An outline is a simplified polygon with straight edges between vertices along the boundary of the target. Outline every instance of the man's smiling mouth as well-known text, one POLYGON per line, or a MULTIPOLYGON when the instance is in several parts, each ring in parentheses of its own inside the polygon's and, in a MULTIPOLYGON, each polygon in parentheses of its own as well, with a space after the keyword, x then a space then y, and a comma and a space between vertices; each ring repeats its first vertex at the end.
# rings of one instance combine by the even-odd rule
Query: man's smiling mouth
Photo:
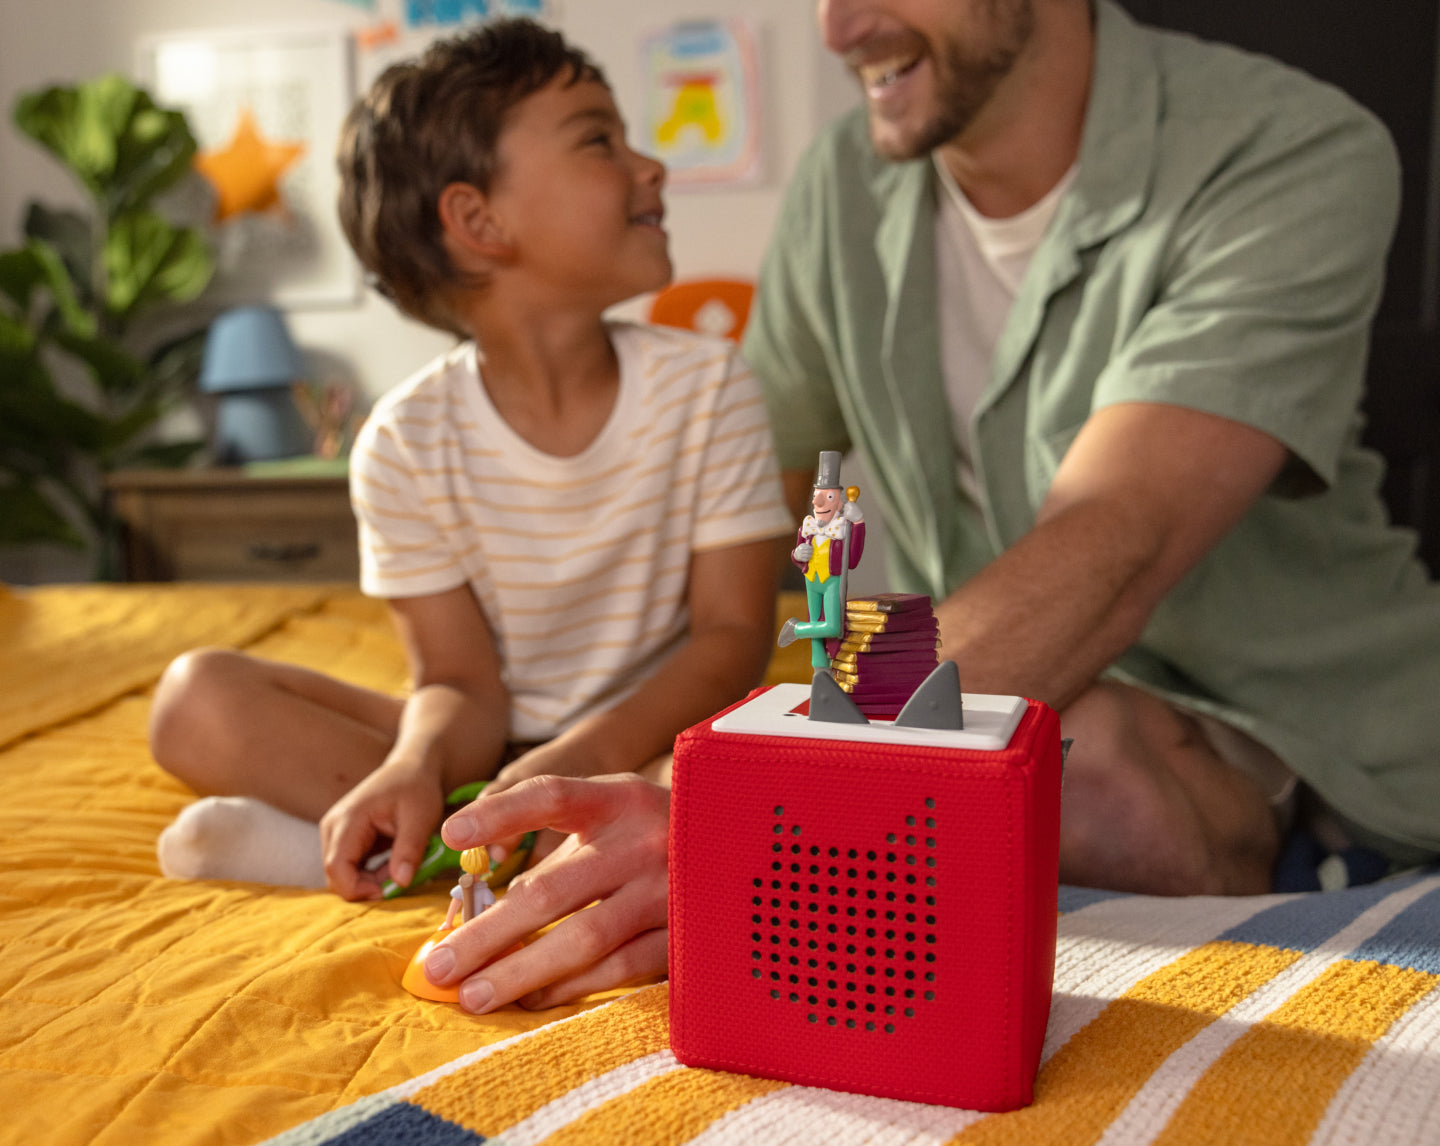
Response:
POLYGON ((883 90, 892 86, 909 73, 919 64, 920 56, 893 57, 866 63, 855 68, 860 81, 867 90, 883 90))

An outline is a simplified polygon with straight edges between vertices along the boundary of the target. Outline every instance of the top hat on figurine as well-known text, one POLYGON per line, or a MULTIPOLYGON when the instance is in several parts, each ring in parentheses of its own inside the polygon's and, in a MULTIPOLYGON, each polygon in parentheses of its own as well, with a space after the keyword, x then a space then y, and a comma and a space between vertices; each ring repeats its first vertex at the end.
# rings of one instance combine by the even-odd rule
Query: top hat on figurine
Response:
POLYGON ((836 489, 841 488, 840 476, 841 460, 841 453, 837 451, 820 451, 813 488, 818 489, 836 489))

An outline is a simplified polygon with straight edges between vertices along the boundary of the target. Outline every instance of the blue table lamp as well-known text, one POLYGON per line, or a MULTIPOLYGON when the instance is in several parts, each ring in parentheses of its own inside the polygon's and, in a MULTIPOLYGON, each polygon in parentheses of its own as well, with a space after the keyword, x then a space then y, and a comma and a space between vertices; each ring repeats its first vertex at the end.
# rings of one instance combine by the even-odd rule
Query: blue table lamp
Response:
POLYGON ((221 465, 305 455, 313 449, 313 435, 293 401, 291 386, 305 375, 304 364, 279 311, 269 306, 244 306, 221 313, 213 322, 208 333, 199 381, 202 392, 219 394, 216 424, 216 451, 221 465))

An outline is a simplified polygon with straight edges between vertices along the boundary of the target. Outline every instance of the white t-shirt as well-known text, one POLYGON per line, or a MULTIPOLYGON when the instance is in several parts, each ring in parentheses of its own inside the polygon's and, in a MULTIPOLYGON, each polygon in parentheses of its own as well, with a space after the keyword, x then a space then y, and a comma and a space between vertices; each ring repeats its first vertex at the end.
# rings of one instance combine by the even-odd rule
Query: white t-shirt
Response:
POLYGON ((618 702, 652 672, 686 635, 688 571, 692 553, 788 534, 795 528, 783 502, 765 406, 752 374, 733 343, 672 329, 616 322, 609 327, 621 374, 614 409, 594 441, 576 457, 544 454, 520 437, 499 415, 482 384, 475 345, 467 342, 384 395, 360 432, 351 463, 352 500, 360 527, 361 584, 365 593, 385 599, 435 594, 469 583, 492 631, 511 698, 511 739, 546 740, 581 718, 618 702))
POLYGON ((978 484, 973 469, 970 425, 979 400, 988 383, 994 351, 1032 257, 1077 169, 1073 167, 1043 199, 1016 216, 992 219, 977 212, 937 154, 932 157, 942 186, 934 222, 937 263, 937 300, 942 368, 952 414, 961 488, 978 501, 978 484))

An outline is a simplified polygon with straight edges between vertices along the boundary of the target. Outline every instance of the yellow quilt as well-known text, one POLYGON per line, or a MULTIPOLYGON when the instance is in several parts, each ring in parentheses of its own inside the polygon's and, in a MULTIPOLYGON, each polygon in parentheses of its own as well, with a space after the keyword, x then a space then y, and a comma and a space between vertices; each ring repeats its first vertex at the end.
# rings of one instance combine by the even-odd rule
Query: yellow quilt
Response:
POLYGON ((241 646, 261 655, 302 663, 372 687, 398 691, 405 685, 405 665, 382 606, 340 587, 69 586, 0 591, 0 1140, 63 1146, 89 1144, 251 1143, 502 1039, 585 1009, 580 1005, 532 1014, 511 1007, 479 1020, 450 1005, 417 1002, 397 986, 407 960, 444 914, 447 888, 378 905, 351 905, 328 893, 163 879, 153 854, 157 835, 193 796, 151 762, 145 741, 150 688, 173 656, 201 644, 241 646))
MULTIPOLYGON (((278 1133, 284 1146, 500 1143, 504 1146, 571 1143, 935 1143, 1318 1146, 1370 1143, 1433 1146, 1440 1138, 1440 872, 1434 870, 1330 895, 1155 899, 1061 888, 1055 995, 1033 1107, 997 1116, 838 1093, 680 1066, 669 1052, 665 984, 534 1015, 510 1008, 477 1020, 448 1005, 415 1002, 397 986, 406 961, 445 910, 445 890, 378 905, 350 905, 327 893, 161 879, 154 858, 155 837, 191 797, 150 762, 145 742, 148 690, 173 655, 200 644, 238 645, 386 690, 404 689, 404 665, 381 606, 336 587, 82 587, 0 593, 0 1141, 50 1144, 253 1143, 278 1133)), ((800 641, 772 664, 770 680, 806 679, 809 649, 800 641)), ((804 611, 789 598, 780 615, 804 611)))

